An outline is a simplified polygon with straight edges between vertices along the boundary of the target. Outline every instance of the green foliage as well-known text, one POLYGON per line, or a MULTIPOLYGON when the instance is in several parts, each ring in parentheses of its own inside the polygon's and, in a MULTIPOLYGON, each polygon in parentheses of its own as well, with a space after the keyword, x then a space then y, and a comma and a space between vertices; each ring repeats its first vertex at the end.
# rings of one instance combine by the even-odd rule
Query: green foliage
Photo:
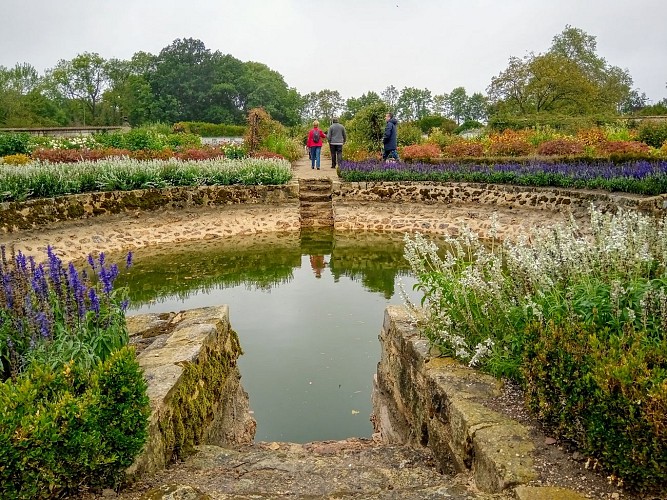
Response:
POLYGON ((651 122, 647 121, 642 123, 639 128, 638 135, 639 140, 655 148, 660 148, 667 140, 667 120, 660 122, 651 122))
POLYGON ((179 122, 174 124, 173 129, 174 132, 180 133, 184 132, 188 134, 194 134, 203 137, 243 137, 246 132, 246 127, 241 125, 217 124, 202 122, 179 122))
POLYGON ((58 497, 77 492, 82 486, 95 487, 115 487, 146 440, 149 409, 144 378, 136 360, 133 348, 124 347, 90 370, 83 370, 72 362, 54 368, 34 363, 20 378, 0 383, 0 498, 41 499, 58 497))
POLYGON ((5 156, 17 154, 30 154, 30 135, 26 133, 0 133, 0 156, 5 156))
POLYGON ((406 239, 406 256, 419 283, 415 286, 424 293, 421 309, 409 304, 430 341, 441 348, 442 352, 499 375, 514 378, 526 384, 531 409, 561 436, 575 443, 604 469, 634 490, 658 490, 667 486, 667 368, 667 270, 663 257, 667 244, 662 235, 667 219, 658 220, 633 212, 620 212, 614 215, 591 210, 590 234, 584 236, 574 222, 531 231, 523 239, 497 246, 497 219, 493 218, 488 232, 493 239, 484 245, 476 234, 465 227, 457 238, 448 238, 445 258, 439 255, 435 246, 419 235, 406 239))
POLYGON ((416 122, 401 122, 398 124, 397 137, 398 146, 407 146, 416 144, 420 144, 423 140, 421 129, 416 122))
POLYGON ((349 137, 348 141, 369 152, 374 151, 380 151, 382 144, 382 139, 386 123, 385 118, 388 108, 386 104, 382 102, 369 105, 359 110, 353 119, 351 119, 346 127, 349 137))
POLYGON ((554 113, 526 114, 520 116, 501 113, 493 115, 489 120, 488 125, 489 128, 496 131, 503 131, 507 129, 518 130, 529 128, 538 128, 549 127, 559 132, 571 133, 575 133, 580 130, 587 129, 607 125, 615 125, 618 121, 618 117, 610 115, 599 115, 571 116, 554 113))
MULTIPOLYGON (((663 337, 648 338, 644 331, 631 329, 625 332, 575 321, 555 322, 551 320, 548 324, 534 323, 528 325, 523 358, 523 372, 529 408, 560 437, 573 442, 588 455, 595 457, 598 465, 636 490, 658 490, 667 486, 667 463, 659 458, 667 456, 667 412, 667 387, 665 383, 667 360, 667 349, 663 337)), ((578 300, 591 300, 582 296, 578 300)))
POLYGON ((424 134, 429 134, 435 128, 448 133, 453 132, 456 127, 456 122, 441 115, 428 115, 416 121, 416 123, 424 134))
POLYGON ((194 134, 180 133, 174 133, 164 134, 156 131, 154 127, 139 127, 126 132, 120 132, 109 134, 96 134, 95 137, 96 142, 104 146, 119 149, 124 149, 132 151, 147 150, 158 151, 166 148, 179 149, 197 147, 201 147, 201 140, 199 136, 194 134))

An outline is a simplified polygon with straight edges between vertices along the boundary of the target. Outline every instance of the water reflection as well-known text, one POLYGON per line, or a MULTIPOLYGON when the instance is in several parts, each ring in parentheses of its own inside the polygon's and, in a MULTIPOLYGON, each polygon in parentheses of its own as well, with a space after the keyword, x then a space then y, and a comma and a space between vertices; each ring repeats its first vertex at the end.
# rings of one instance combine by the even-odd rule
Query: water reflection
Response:
POLYGON ((395 292, 399 276, 409 290, 414 282, 408 275, 408 267, 402 256, 403 244, 401 235, 354 234, 314 231, 212 240, 193 244, 164 246, 136 251, 134 267, 121 280, 129 286, 132 312, 165 312, 228 303, 232 327, 238 332, 244 352, 239 364, 258 426, 256 439, 302 442, 370 435, 371 383, 380 354, 377 340, 386 304, 402 302, 395 292))

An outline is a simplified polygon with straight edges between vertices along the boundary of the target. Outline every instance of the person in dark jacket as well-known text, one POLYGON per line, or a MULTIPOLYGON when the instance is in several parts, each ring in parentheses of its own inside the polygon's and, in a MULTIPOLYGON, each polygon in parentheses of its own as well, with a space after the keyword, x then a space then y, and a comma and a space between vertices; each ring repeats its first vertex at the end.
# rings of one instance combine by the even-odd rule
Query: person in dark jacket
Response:
POLYGON ((383 161, 390 157, 398 160, 397 147, 397 120, 394 118, 392 113, 387 113, 385 117, 386 121, 386 125, 383 138, 383 161))
POLYGON ((342 150, 347 138, 345 127, 339 123, 339 118, 333 118, 333 122, 328 131, 327 132, 327 140, 330 146, 332 164, 331 168, 335 168, 342 163, 342 150))

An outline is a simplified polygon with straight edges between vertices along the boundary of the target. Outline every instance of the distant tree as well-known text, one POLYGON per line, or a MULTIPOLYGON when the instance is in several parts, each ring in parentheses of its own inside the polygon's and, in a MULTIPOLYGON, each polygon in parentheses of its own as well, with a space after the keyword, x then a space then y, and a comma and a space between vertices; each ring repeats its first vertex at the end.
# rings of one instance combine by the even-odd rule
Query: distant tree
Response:
POLYGON ((446 106, 449 112, 448 115, 459 125, 466 117, 468 113, 468 99, 469 99, 464 87, 457 87, 448 94, 446 101, 446 106))
POLYGON ((386 87, 384 91, 381 94, 382 99, 387 106, 390 112, 396 112, 397 110, 398 100, 400 96, 400 92, 392 85, 386 87))
POLYGON ((552 46, 546 54, 531 54, 522 59, 510 57, 508 68, 493 78, 487 91, 495 112, 515 114, 526 114, 548 112, 576 115, 595 113, 616 113, 627 103, 632 100, 631 91, 632 80, 627 71, 610 65, 596 54, 596 42, 594 37, 568 25, 562 33, 554 37, 552 46))
POLYGON ((318 101, 320 113, 319 117, 330 123, 333 118, 339 114, 343 107, 344 102, 340 93, 336 90, 325 89, 318 92, 318 101))
POLYGON ((466 110, 467 112, 464 120, 471 120, 479 122, 485 122, 488 117, 488 109, 489 105, 488 100, 482 93, 473 93, 468 99, 466 110))
POLYGON ((397 102, 396 109, 402 121, 411 121, 418 120, 430 113, 432 102, 432 96, 430 90, 426 89, 420 89, 412 87, 405 87, 401 92, 397 102))
POLYGON ((382 102, 381 97, 375 92, 369 91, 363 94, 358 98, 350 98, 345 101, 345 110, 343 114, 343 119, 350 119, 355 116, 358 111, 363 108, 370 105, 382 102))
POLYGON ((50 88, 63 98, 70 100, 73 104, 80 103, 82 123, 96 124, 100 111, 100 104, 104 93, 108 88, 110 81, 107 61, 98 54, 86 52, 77 56, 70 61, 60 60, 54 68, 47 70, 46 79, 50 84, 50 88))

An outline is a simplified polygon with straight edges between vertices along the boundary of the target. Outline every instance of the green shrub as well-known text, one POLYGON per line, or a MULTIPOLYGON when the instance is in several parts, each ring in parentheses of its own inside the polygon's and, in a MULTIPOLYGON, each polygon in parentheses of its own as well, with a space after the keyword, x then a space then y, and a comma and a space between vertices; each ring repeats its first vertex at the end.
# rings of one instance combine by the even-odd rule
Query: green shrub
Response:
POLYGON ((149 408, 145 382, 133 349, 126 346, 113 354, 104 363, 98 363, 91 371, 81 370, 71 363, 57 369, 33 363, 24 374, 14 381, 10 380, 0 384, 0 482, 0 498, 25 499, 53 498, 76 492, 82 487, 114 487, 122 478, 125 470, 132 462, 146 440, 149 408))
POLYGON ((534 323, 528 326, 524 356, 524 374, 527 399, 530 410, 547 424, 558 436, 576 443, 577 447, 596 460, 596 464, 635 490, 658 490, 667 486, 667 387, 664 368, 667 364, 667 349, 662 341, 648 341, 645 332, 636 331, 618 332, 570 321, 556 323, 552 321, 545 325, 534 323))
POLYGON ((30 154, 30 135, 26 133, 0 133, 0 157, 5 156, 19 154, 30 154))
POLYGON ((638 139, 646 144, 655 148, 660 148, 667 140, 667 120, 660 122, 643 122, 639 128, 638 135, 638 139))
POLYGON ((406 146, 420 144, 423 142, 422 132, 418 125, 414 122, 399 122, 397 129, 397 138, 398 146, 406 146))
POLYGON ((430 133, 432 129, 437 128, 448 133, 452 133, 457 127, 456 122, 440 115, 429 115, 420 119, 415 122, 424 134, 430 133))

